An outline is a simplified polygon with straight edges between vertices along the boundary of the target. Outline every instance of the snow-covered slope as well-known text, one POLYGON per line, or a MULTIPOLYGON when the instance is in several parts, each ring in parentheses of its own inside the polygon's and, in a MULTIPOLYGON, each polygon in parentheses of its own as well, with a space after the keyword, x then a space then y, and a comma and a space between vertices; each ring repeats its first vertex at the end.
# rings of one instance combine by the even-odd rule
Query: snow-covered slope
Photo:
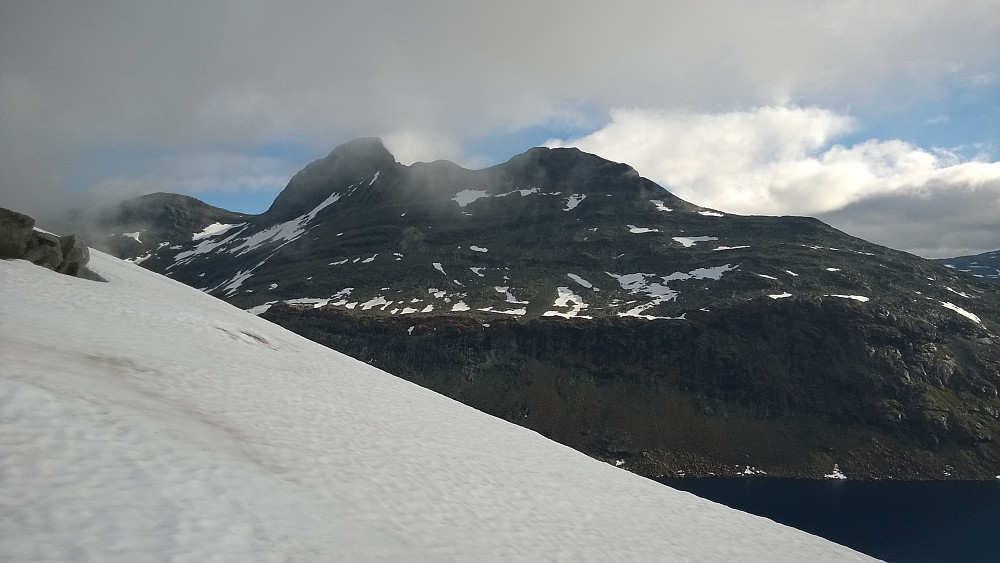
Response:
POLYGON ((816 537, 679 492, 601 462, 322 347, 216 299, 134 265, 94 252, 90 266, 110 283, 98 283, 57 274, 22 261, 0 261, 0 456, 0 558, 7 560, 182 561, 363 560, 864 560, 864 556, 816 537))

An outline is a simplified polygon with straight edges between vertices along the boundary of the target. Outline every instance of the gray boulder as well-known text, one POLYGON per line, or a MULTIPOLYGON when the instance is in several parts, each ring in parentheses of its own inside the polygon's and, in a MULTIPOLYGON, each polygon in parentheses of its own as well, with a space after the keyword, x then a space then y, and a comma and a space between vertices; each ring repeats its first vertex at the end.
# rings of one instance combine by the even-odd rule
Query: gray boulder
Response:
POLYGON ((0 208, 0 259, 20 258, 24 255, 32 238, 34 223, 34 219, 26 215, 4 208, 0 208))
POLYGON ((24 254, 20 257, 35 264, 55 271, 63 261, 62 245, 59 237, 50 233, 39 231, 35 231, 24 254))
POLYGON ((62 257, 62 261, 56 268, 56 272, 77 276, 89 261, 90 256, 89 249, 82 239, 76 235, 70 235, 59 238, 62 257))
POLYGON ((86 267, 90 257, 89 249, 81 237, 74 235, 60 237, 54 234, 34 229, 35 220, 31 217, 8 209, 0 208, 0 259, 22 259, 57 272, 96 281, 106 281, 86 267))

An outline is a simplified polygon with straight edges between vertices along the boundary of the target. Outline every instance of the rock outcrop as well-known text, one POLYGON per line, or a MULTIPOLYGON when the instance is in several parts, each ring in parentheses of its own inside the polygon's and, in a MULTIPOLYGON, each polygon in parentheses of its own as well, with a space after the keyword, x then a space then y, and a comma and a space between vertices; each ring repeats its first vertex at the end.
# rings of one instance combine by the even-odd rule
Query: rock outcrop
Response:
POLYGON ((34 228, 35 220, 27 215, 0 207, 0 259, 22 259, 63 274, 95 280, 100 280, 98 276, 86 268, 90 258, 89 248, 81 238, 75 235, 60 236, 34 228))
POLYGON ((26 215, 0 207, 0 258, 6 259, 11 258, 19 258, 24 255, 32 239, 34 219, 26 215))

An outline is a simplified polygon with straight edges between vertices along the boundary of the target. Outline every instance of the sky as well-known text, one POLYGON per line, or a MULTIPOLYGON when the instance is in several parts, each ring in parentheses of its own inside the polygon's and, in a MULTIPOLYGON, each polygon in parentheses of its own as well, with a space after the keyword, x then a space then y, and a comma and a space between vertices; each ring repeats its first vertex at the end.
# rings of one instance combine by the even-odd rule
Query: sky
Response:
POLYGON ((235 211, 262 213, 297 170, 356 136, 379 136, 402 164, 447 158, 471 169, 497 164, 534 146, 574 146, 629 165, 685 200, 731 213, 816 216, 851 234, 929 258, 972 254, 1000 248, 1000 27, 1000 0, 944 0, 700 2, 449 2, 228 1, 202 2, 0 0, 0 204, 45 218, 67 209, 158 191, 184 193, 235 211))

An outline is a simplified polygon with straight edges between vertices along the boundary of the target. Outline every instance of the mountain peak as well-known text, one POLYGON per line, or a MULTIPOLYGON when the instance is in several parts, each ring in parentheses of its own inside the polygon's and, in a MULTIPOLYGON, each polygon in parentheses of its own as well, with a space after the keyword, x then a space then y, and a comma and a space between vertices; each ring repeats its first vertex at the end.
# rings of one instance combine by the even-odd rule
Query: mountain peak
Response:
POLYGON ((386 148, 381 138, 377 137, 358 137, 342 144, 336 147, 327 158, 358 159, 372 159, 383 160, 387 158, 395 162, 393 155, 386 148))
POLYGON ((313 161, 293 176, 284 190, 280 193, 264 216, 267 222, 281 222, 301 214, 302 209, 311 207, 320 202, 342 183, 356 180, 399 165, 379 137, 360 137, 339 145, 326 157, 313 161))
MULTIPOLYGON (((560 185, 564 187, 577 186, 577 189, 587 190, 582 186, 589 185, 601 191, 624 182, 631 184, 639 175, 637 171, 629 165, 608 160, 597 155, 585 152, 577 148, 558 148, 536 147, 515 156, 500 166, 509 174, 534 183, 560 185)), ((662 188, 657 186, 654 192, 663 192, 662 188)))

